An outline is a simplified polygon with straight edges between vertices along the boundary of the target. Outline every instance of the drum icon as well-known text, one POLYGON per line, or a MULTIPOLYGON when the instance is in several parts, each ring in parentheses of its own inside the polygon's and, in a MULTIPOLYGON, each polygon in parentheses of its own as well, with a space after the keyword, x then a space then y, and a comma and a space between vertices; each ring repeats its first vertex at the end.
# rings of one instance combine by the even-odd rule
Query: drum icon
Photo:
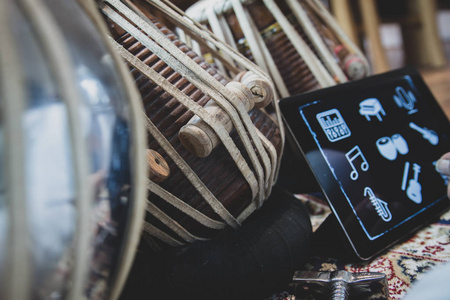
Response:
POLYGON ((387 137, 383 137, 379 139, 378 139, 376 143, 379 152, 382 156, 391 161, 396 159, 397 157, 397 150, 391 138, 387 137))
POLYGON ((409 152, 409 148, 407 143, 405 139, 399 134, 393 134, 391 138, 398 152, 403 155, 407 154, 409 152))
POLYGON ((377 148, 380 154, 387 159, 392 161, 397 158, 397 153, 404 155, 409 152, 409 148, 407 143, 405 139, 399 134, 395 134, 391 137, 383 137, 379 138, 376 142, 377 148))

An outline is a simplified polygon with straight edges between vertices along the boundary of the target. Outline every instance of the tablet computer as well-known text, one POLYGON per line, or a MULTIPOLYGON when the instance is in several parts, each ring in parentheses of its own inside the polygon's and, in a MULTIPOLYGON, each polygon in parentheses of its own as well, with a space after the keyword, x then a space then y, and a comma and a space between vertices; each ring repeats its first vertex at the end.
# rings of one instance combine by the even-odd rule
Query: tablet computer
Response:
POLYGON ((435 171, 435 163, 442 155, 450 150, 450 130, 449 121, 418 72, 412 68, 405 68, 360 80, 280 100, 281 110, 295 149, 307 162, 353 250, 360 259, 369 259, 399 240, 407 236, 445 211, 450 205, 446 190, 447 178, 435 171))

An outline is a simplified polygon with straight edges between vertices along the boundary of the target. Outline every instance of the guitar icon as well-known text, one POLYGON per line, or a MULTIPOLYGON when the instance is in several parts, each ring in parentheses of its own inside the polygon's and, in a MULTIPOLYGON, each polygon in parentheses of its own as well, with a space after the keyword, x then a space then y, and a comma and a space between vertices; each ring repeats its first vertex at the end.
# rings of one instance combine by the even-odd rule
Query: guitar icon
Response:
POLYGON ((412 122, 410 122, 409 125, 411 128, 417 131, 422 134, 424 139, 428 140, 432 145, 437 145, 439 142, 439 138, 436 132, 432 130, 430 130, 426 128, 422 128, 412 122))
POLYGON ((409 166, 410 166, 409 162, 406 162, 404 172, 402 184, 402 190, 406 190, 406 193, 409 199, 418 204, 422 203, 422 195, 421 193, 422 187, 418 180, 419 172, 420 174, 421 169, 420 165, 419 165, 415 163, 413 165, 414 174, 414 178, 410 180, 409 181, 408 188, 406 189, 406 181, 408 176, 409 166))

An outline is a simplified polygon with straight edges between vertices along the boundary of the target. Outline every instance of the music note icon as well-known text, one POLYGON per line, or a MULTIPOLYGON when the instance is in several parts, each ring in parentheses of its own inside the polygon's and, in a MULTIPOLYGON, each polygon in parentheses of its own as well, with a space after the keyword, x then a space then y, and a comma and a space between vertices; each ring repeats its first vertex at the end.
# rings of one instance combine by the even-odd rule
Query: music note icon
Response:
POLYGON ((345 155, 352 169, 350 176, 351 179, 354 180, 358 179, 359 175, 359 174, 353 162, 356 158, 360 157, 362 161, 360 167, 362 171, 366 171, 369 169, 369 165, 366 159, 360 149, 358 145, 356 145, 356 146, 346 153, 345 155))

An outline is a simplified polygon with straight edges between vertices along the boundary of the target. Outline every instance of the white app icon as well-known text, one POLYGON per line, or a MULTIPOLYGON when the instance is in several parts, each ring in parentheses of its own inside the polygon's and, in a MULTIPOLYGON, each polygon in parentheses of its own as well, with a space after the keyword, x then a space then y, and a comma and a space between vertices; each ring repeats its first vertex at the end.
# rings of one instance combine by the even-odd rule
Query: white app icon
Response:
POLYGON ((393 97, 394 100, 398 107, 402 107, 408 110, 408 114, 412 114, 418 111, 418 109, 414 107, 417 100, 412 92, 413 91, 405 91, 404 87, 398 86, 395 90, 396 92, 393 97))
POLYGON ((432 130, 428 129, 424 127, 424 128, 419 127, 419 126, 412 122, 410 122, 409 125, 411 128, 417 131, 422 134, 423 138, 427 140, 433 145, 437 145, 439 142, 439 138, 436 132, 432 130))
POLYGON ((369 165, 366 159, 360 149, 359 146, 355 146, 349 151, 345 154, 346 157, 352 169, 350 176, 351 179, 354 180, 358 179, 359 175, 359 174, 354 164, 354 160, 358 158, 359 157, 360 158, 362 162, 361 161, 360 167, 362 171, 366 171, 369 169, 369 165))
POLYGON ((369 98, 359 103, 360 108, 359 113, 363 116, 365 116, 368 121, 371 121, 371 116, 376 116, 379 121, 382 121, 382 116, 385 116, 386 114, 381 104, 378 99, 374 98, 369 98))
POLYGON ((392 217, 392 215, 388 207, 388 204, 384 201, 377 197, 375 195, 373 191, 370 187, 366 187, 364 190, 364 195, 365 197, 369 196, 369 198, 377 213, 381 218, 383 221, 387 222, 391 221, 392 217))
POLYGON ((419 165, 415 163, 413 165, 413 172, 414 170, 413 178, 408 181, 408 176, 410 165, 409 161, 405 163, 401 189, 406 192, 407 195, 409 199, 418 204, 422 203, 422 195, 421 193, 422 187, 418 179, 421 169, 420 165, 419 165))
POLYGON ((376 143, 377 148, 380 154, 387 159, 392 161, 397 158, 397 153, 404 155, 409 152, 409 148, 407 143, 405 139, 399 134, 395 134, 390 137, 382 137, 377 140, 376 143))
POLYGON ((334 142, 351 136, 351 132, 349 128, 340 113, 337 109, 333 109, 317 114, 316 117, 324 132, 329 140, 329 141, 334 142))

